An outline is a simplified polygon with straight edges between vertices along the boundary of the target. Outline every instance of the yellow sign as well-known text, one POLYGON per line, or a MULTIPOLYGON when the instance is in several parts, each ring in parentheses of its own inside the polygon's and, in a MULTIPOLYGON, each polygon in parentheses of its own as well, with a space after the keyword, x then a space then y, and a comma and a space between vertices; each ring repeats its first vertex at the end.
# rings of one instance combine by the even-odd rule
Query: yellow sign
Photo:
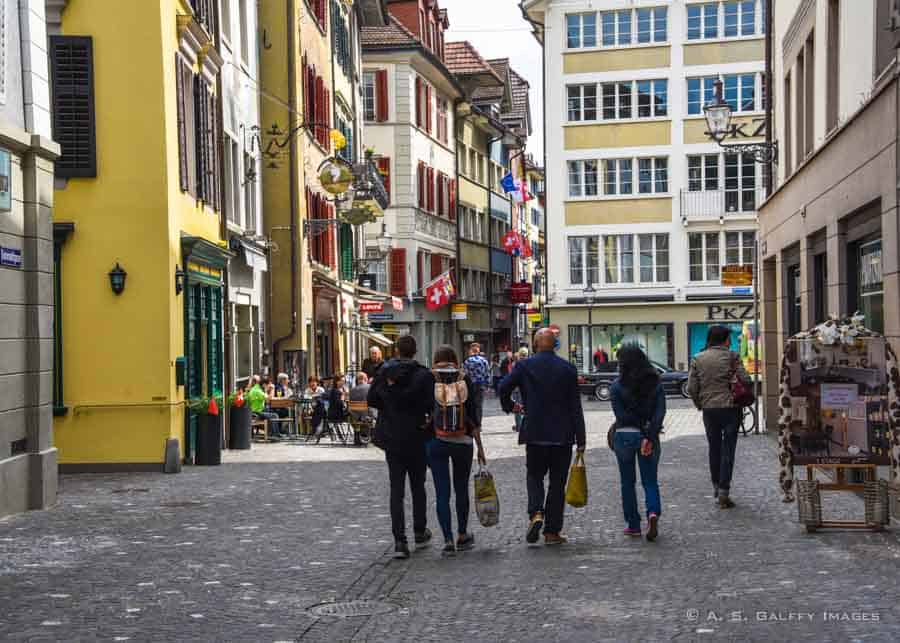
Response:
POLYGON ((721 285, 730 287, 753 286, 753 274, 754 272, 752 263, 744 265, 726 265, 721 268, 721 285))
POLYGON ((528 321, 531 323, 538 324, 542 321, 542 316, 540 312, 533 313, 528 313, 528 321))
POLYGON ((467 304, 452 304, 451 309, 451 318, 454 320, 467 320, 467 304))

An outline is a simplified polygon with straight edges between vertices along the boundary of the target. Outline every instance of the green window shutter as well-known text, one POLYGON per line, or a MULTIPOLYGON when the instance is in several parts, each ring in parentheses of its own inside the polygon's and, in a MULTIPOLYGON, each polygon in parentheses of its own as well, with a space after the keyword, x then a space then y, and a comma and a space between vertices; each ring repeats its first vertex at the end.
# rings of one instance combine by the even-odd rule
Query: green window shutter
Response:
POLYGON ((350 224, 342 223, 340 229, 340 262, 341 278, 345 280, 353 280, 353 234, 350 224))

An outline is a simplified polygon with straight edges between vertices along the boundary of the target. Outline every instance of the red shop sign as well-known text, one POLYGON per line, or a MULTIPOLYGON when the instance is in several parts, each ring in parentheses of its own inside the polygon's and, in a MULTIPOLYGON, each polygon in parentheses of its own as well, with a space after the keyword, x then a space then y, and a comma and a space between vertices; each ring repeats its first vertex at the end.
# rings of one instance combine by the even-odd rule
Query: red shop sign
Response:
POLYGON ((516 304, 529 304, 532 300, 532 285, 526 282, 513 283, 510 289, 510 302, 516 304))
POLYGON ((384 308, 384 304, 381 302, 370 302, 366 301, 364 302, 360 302, 359 311, 363 313, 378 313, 383 312, 384 308))

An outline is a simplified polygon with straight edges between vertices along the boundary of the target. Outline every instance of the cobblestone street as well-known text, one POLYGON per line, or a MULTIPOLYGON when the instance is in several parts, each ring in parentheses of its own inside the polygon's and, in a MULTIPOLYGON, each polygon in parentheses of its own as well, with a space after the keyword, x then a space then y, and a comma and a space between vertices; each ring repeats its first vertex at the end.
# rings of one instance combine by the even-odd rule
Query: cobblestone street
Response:
MULTIPOLYGON (((0 520, 0 640, 419 641, 790 640, 899 640, 900 623, 893 591, 900 553, 895 533, 806 533, 796 520, 796 505, 782 505, 777 489, 774 444, 763 435, 740 438, 734 497, 739 506, 728 513, 715 508, 707 479, 705 440, 698 414, 673 399, 659 468, 663 498, 662 534, 657 544, 623 538, 616 467, 604 440, 610 417, 608 406, 588 402, 590 502, 585 509, 567 509, 568 546, 555 549, 525 546, 524 460, 508 418, 493 411, 486 420, 486 448, 501 497, 501 525, 481 529, 473 515, 476 549, 446 560, 435 543, 406 561, 392 560, 387 503, 387 472, 377 449, 255 444, 251 452, 229 453, 219 468, 190 468, 180 475, 88 475, 63 477, 57 507, 0 520), (356 599, 382 601, 390 611, 372 616, 319 616, 316 605, 356 599)), ((841 507, 862 512, 861 503, 852 498, 841 507)), ((438 532, 432 509, 428 510, 430 526, 438 532)))

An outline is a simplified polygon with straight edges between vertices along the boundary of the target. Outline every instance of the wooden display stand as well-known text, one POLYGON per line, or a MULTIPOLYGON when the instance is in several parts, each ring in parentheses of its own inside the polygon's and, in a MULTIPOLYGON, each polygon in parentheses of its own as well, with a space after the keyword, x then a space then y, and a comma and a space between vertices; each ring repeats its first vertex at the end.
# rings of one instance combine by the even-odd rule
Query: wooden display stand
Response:
POLYGON ((882 485, 878 482, 876 465, 870 464, 849 465, 843 464, 816 464, 806 466, 806 480, 798 481, 800 521, 805 524, 807 532, 812 533, 820 529, 853 529, 877 531, 883 531, 887 523, 887 490, 885 485, 883 497, 879 497, 882 485), (839 491, 860 492, 864 493, 866 519, 861 521, 843 520, 821 520, 820 491, 839 491), (864 481, 859 483, 849 482, 847 476, 847 469, 864 471, 864 481), (831 471, 833 482, 821 482, 816 479, 816 469, 831 471))

